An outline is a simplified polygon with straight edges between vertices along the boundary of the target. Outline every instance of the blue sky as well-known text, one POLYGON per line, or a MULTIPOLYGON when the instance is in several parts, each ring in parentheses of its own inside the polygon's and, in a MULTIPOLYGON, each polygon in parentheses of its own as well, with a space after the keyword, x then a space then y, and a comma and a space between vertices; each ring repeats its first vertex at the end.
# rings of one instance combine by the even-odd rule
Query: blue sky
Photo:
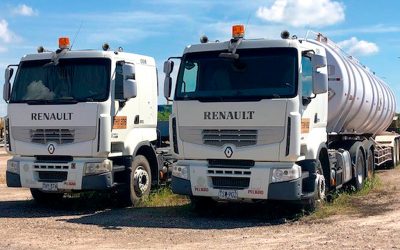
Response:
MULTIPOLYGON (((246 38, 279 38, 280 32, 285 29, 300 37, 304 37, 308 29, 323 33, 361 61, 389 84, 400 100, 400 22, 398 15, 400 1, 394 0, 379 1, 373 0, 254 0, 232 0, 228 1, 206 0, 137 0, 91 1, 27 0, 23 1, 13 0, 0 0, 0 71, 3 72, 6 65, 16 63, 24 54, 35 53, 39 44, 50 50, 56 50, 59 36, 69 36, 72 40, 81 25, 81 29, 75 41, 74 49, 101 49, 102 42, 108 42, 112 48, 124 47, 124 51, 154 56, 161 72, 162 62, 170 56, 179 56, 186 45, 199 42, 199 37, 205 33, 211 40, 225 40, 230 38, 231 24, 246 23, 246 38)), ((400 111, 400 101, 398 101, 397 111, 400 111)), ((0 116, 6 111, 0 109, 0 116)))

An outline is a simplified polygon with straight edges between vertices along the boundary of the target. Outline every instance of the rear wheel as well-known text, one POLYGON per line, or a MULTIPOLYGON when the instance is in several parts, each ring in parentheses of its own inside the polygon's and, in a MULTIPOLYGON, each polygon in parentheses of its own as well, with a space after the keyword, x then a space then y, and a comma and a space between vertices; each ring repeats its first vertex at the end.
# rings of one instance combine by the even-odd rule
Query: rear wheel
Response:
POLYGON ((353 184, 356 190, 358 190, 362 189, 364 183, 365 177, 365 167, 366 163, 364 159, 364 156, 361 150, 359 149, 358 149, 355 160, 355 173, 353 179, 353 184))
POLYGON ((36 202, 42 204, 46 204, 53 203, 57 201, 61 201, 64 195, 63 193, 47 193, 40 190, 31 188, 30 190, 33 198, 35 201, 36 202))
POLYGON ((375 163, 374 154, 372 150, 373 149, 369 149, 368 151, 367 158, 367 176, 368 178, 372 178, 374 175, 375 167, 375 163))

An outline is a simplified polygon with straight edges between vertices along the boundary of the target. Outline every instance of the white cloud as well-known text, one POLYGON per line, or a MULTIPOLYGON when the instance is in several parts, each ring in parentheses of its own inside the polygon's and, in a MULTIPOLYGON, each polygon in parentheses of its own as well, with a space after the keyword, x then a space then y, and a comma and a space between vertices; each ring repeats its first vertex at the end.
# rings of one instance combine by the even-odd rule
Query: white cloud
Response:
POLYGON ((344 6, 342 3, 331 0, 276 0, 268 7, 259 7, 257 11, 257 17, 266 21, 290 25, 296 27, 322 27, 332 25, 340 22, 345 19, 344 6))
POLYGON ((351 37, 350 39, 339 42, 338 45, 340 47, 344 50, 351 55, 354 55, 363 56, 375 54, 379 51, 379 47, 374 43, 363 40, 359 40, 355 37, 351 37))
POLYGON ((8 50, 6 45, 9 44, 17 42, 19 42, 21 39, 10 30, 8 26, 8 22, 4 19, 1 19, 0 22, 0 54, 1 52, 5 52, 8 50))
POLYGON ((27 16, 34 16, 38 15, 38 11, 35 10, 31 7, 25 4, 21 4, 14 8, 12 12, 16 15, 27 16))
POLYGON ((1 40, 5 43, 10 43, 15 35, 9 30, 8 26, 8 22, 6 20, 2 19, 1 21, 0 19, 0 40, 1 40))

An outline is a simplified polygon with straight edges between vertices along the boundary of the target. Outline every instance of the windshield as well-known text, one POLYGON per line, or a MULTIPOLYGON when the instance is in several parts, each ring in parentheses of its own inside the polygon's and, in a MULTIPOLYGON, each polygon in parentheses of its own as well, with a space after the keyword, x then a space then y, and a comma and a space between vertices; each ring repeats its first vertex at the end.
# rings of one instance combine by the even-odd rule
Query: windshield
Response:
POLYGON ((268 98, 282 98, 295 97, 297 90, 297 50, 294 48, 265 48, 261 49, 242 49, 237 51, 240 57, 236 60, 232 59, 219 57, 219 53, 227 51, 216 51, 186 54, 182 61, 177 80, 175 99, 180 100, 220 101, 229 100, 235 101, 248 100, 258 100, 268 98))
POLYGON ((108 100, 111 60, 104 58, 83 58, 81 59, 60 59, 58 64, 56 65, 49 60, 45 60, 25 61, 20 64, 13 86, 10 102, 46 103, 59 102, 95 102, 108 100))

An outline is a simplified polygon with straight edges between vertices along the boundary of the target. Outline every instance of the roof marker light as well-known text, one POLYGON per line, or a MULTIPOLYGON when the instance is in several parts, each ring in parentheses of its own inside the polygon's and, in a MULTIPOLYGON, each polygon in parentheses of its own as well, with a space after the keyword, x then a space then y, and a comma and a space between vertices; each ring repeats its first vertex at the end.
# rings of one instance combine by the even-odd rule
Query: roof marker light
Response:
POLYGON ((59 40, 59 48, 62 49, 69 49, 70 47, 70 41, 68 37, 60 37, 59 40))
POLYGON ((233 25, 232 28, 232 37, 236 39, 241 38, 243 38, 245 33, 245 29, 244 25, 233 25))

